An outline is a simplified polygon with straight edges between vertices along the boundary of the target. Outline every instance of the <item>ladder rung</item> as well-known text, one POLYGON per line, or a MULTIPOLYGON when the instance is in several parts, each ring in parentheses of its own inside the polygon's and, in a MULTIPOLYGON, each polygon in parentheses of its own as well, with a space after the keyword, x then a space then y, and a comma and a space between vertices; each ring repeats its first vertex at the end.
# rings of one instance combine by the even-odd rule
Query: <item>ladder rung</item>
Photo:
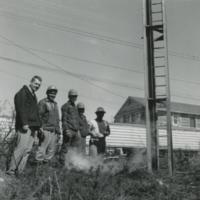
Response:
POLYGON ((159 146, 159 149, 168 149, 168 146, 159 146))
POLYGON ((163 33, 163 25, 153 25, 152 28, 153 30, 159 32, 159 33, 163 33))
MULTIPOLYGON (((159 22, 163 22, 163 20, 153 20, 152 22, 154 23, 155 21, 155 23, 159 22)), ((162 25, 164 24, 159 24, 162 25)))
POLYGON ((166 75, 156 75, 155 77, 161 78, 162 77, 166 77, 166 75))
POLYGON ((159 137, 163 137, 167 138, 167 135, 158 135, 159 137))
POLYGON ((163 97, 167 98, 166 94, 160 95, 162 94, 156 96, 158 97, 162 97, 163 99, 163 97))
POLYGON ((160 68, 165 67, 165 65, 162 65, 158 66, 153 66, 156 68, 160 68))
POLYGON ((157 98, 156 101, 157 102, 159 103, 167 100, 167 98, 157 98))
POLYGON ((155 24, 157 25, 152 25, 153 29, 154 28, 160 29, 159 28, 163 29, 163 24, 155 24))
POLYGON ((155 56, 154 58, 158 59, 159 58, 165 58, 165 56, 155 56))
POLYGON ((161 85, 156 85, 156 87, 166 87, 168 85, 163 84, 161 85))
POLYGON ((152 5, 157 5, 162 4, 162 2, 158 2, 156 3, 152 3, 152 5))
POLYGON ((162 11, 153 11, 152 14, 157 14, 162 13, 162 11))
MULTIPOLYGON (((167 111, 167 109, 162 107, 158 107, 157 110, 160 111, 167 111)), ((162 116, 163 116, 163 115, 162 114, 162 116)))
POLYGON ((154 49, 164 49, 164 47, 154 47, 154 49))

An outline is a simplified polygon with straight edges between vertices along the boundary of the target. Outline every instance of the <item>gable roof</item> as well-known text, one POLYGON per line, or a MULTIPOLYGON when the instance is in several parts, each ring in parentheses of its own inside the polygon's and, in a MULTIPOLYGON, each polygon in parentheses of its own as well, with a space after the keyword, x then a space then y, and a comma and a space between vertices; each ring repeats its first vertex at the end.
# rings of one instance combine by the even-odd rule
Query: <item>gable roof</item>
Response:
MULTIPOLYGON (((171 112, 173 112, 187 114, 200 115, 200 105, 196 105, 183 103, 177 102, 171 102, 171 112)), ((126 108, 125 108, 129 101, 130 102, 136 102, 142 106, 146 107, 145 106, 145 99, 141 97, 135 97, 129 96, 126 100, 124 104, 121 107, 115 116, 116 117, 120 112, 125 111, 126 111, 126 108)))

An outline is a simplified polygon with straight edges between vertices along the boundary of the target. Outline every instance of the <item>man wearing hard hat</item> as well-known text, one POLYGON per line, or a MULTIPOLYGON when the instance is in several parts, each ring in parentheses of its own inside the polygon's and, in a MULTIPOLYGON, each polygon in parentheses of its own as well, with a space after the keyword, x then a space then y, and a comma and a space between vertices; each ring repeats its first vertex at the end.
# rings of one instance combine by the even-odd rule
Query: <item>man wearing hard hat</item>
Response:
POLYGON ((78 95, 77 91, 73 89, 70 89, 68 93, 68 99, 67 103, 64 104, 61 109, 62 115, 62 119, 63 139, 63 143, 61 148, 61 152, 60 159, 61 164, 64 164, 65 160, 65 156, 69 149, 70 148, 74 150, 75 151, 80 151, 81 145, 81 137, 79 129, 80 128, 79 123, 79 119, 78 110, 75 103, 77 99, 78 95))
POLYGON ((80 126, 81 142, 81 152, 84 154, 82 155, 86 154, 86 138, 89 134, 89 126, 86 116, 84 115, 85 109, 85 105, 83 103, 79 102, 77 105, 78 112, 79 114, 80 126))
POLYGON ((59 111, 57 103, 55 101, 56 96, 58 91, 56 87, 54 86, 49 86, 46 91, 47 97, 41 100, 38 105, 39 109, 39 114, 42 124, 42 128, 40 133, 39 134, 39 145, 38 149, 36 153, 36 160, 39 161, 44 162, 48 162, 54 157, 57 147, 57 143, 60 137, 61 131, 60 132, 59 117, 59 111))
POLYGON ((103 120, 104 114, 106 113, 103 107, 98 107, 95 113, 96 113, 96 119, 91 121, 90 124, 90 132, 91 136, 89 146, 90 144, 90 150, 89 148, 90 154, 90 155, 96 157, 94 156, 101 155, 105 154, 106 150, 106 137, 110 135, 110 129, 109 125, 107 121, 103 120))

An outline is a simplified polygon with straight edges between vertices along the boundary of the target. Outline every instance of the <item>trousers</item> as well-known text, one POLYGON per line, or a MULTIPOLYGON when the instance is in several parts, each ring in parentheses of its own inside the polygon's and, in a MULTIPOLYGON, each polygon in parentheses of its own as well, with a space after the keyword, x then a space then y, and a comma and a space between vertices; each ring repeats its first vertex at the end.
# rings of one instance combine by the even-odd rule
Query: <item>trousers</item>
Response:
POLYGON ((81 151, 81 136, 79 131, 76 131, 68 130, 71 131, 73 136, 71 137, 70 137, 67 135, 63 134, 63 141, 60 154, 60 160, 61 164, 64 164, 65 163, 65 159, 66 155, 69 150, 70 149, 78 153, 82 152, 81 151))
POLYGON ((48 130, 43 130, 44 135, 44 139, 43 141, 38 148, 37 152, 36 153, 36 160, 39 161, 47 161, 51 160, 54 156, 56 152, 58 139, 57 133, 56 135, 55 132, 47 131, 48 130))
POLYGON ((11 160, 8 171, 16 172, 19 173, 23 172, 23 171, 25 167, 29 156, 32 149, 33 143, 34 143, 35 131, 28 129, 29 130, 25 133, 20 131, 17 131, 17 141, 15 149, 13 154, 11 158, 11 160))

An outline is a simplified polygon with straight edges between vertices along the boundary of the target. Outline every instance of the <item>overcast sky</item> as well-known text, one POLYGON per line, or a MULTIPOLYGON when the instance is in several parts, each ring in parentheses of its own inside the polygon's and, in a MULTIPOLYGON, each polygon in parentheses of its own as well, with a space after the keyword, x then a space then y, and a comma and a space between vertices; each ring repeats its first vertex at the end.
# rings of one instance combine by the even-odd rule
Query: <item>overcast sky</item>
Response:
MULTIPOLYGON (((107 112, 106 119, 110 121, 124 102, 128 96, 144 97, 144 78, 143 41, 141 38, 143 34, 142 11, 142 0, 5 0, 0 0, 0 85, 1 89, 0 98, 1 102, 7 99, 13 104, 13 96, 24 84, 28 84, 31 77, 36 74, 42 76, 43 80, 43 84, 41 88, 37 93, 38 99, 44 98, 47 86, 53 84, 57 86, 59 90, 57 100, 60 106, 67 101, 67 93, 70 88, 76 89, 79 93, 78 101, 85 103, 86 107, 86 114, 89 119, 94 118, 95 109, 99 106, 103 106, 107 112)), ((200 82, 200 39, 199 41, 200 29, 199 23, 200 15, 200 0, 166 0, 166 4, 168 24, 168 34, 169 58, 172 100, 185 103, 200 104, 200 92, 199 88, 200 82)))

